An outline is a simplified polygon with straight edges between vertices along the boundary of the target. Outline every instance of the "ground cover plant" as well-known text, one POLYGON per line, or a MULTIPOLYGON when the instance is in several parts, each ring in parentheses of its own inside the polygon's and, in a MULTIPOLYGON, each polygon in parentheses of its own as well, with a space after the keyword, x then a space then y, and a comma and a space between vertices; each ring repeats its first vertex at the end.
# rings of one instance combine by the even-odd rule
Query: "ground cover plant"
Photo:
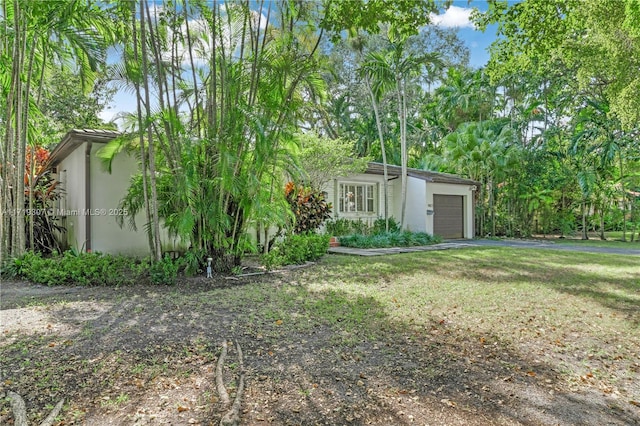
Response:
POLYGON ((345 247, 368 248, 408 247, 411 246, 421 246, 433 244, 441 242, 441 238, 422 232, 400 231, 394 232, 382 232, 369 235, 363 235, 357 234, 340 237, 340 244, 345 247))
MULTIPOLYGON (((232 279, 182 278, 176 286, 80 287, 41 287, 19 282, 3 282, 0 314, 2 371, 0 395, 9 390, 24 396, 30 424, 39 423, 62 397, 66 401, 58 419, 65 424, 218 424, 224 412, 215 384, 215 372, 224 341, 230 341, 223 377, 232 399, 239 392, 239 370, 247 377, 240 414, 242 424, 499 424, 624 425, 640 423, 640 270, 637 257, 534 249, 470 248, 362 258, 329 255, 310 267, 271 274, 232 279), (244 369, 238 359, 233 340, 243 348, 244 369)), ((11 424, 9 402, 0 398, 0 424, 11 424)))
POLYGON ((339 237, 340 245, 347 247, 362 248, 381 248, 398 247, 421 246, 435 244, 441 242, 441 238, 422 232, 412 232, 408 230, 401 230, 399 224, 394 218, 390 218, 387 225, 385 219, 377 219, 371 226, 362 220, 352 220, 340 218, 325 223, 325 232, 330 235, 339 237))

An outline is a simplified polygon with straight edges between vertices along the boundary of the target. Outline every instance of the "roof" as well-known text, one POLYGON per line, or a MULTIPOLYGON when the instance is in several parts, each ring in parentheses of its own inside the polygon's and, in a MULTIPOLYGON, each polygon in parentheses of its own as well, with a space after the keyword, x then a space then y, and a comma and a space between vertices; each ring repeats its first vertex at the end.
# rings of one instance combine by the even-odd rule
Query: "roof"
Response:
POLYGON ((73 129, 68 132, 67 133, 51 152, 50 159, 52 166, 56 166, 62 161, 79 146, 85 142, 89 142, 106 143, 121 135, 119 131, 96 129, 73 129))
MULTIPOLYGON (((480 186, 480 182, 470 179, 462 178, 452 174, 422 170, 411 168, 407 168, 407 175, 419 179, 429 182, 455 184, 480 186)), ((365 173, 383 175, 384 172, 383 163, 370 162, 365 173)), ((402 172, 402 168, 400 166, 392 165, 387 165, 387 169, 388 175, 395 177, 401 176, 402 172)))

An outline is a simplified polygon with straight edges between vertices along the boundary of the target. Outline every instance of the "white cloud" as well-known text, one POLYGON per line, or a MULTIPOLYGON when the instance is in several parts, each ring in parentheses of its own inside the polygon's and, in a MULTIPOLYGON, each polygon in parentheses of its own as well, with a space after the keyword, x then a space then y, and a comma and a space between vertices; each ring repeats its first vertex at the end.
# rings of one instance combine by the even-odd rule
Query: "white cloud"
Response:
POLYGON ((473 9, 454 6, 450 6, 445 12, 444 14, 439 15, 431 14, 430 17, 433 24, 448 28, 475 28, 475 25, 469 19, 473 9))

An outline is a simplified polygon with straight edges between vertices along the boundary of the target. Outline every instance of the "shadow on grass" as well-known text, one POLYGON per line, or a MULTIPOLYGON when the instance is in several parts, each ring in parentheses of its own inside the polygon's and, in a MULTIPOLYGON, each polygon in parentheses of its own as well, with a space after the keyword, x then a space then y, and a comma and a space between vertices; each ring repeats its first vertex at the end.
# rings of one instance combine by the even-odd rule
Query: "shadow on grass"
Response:
MULTIPOLYGON (((130 384, 138 365, 160 365, 145 380, 173 378, 185 368, 183 352, 196 353, 212 366, 222 339, 238 339, 245 353, 248 391, 244 401, 243 423, 251 424, 266 420, 276 424, 408 424, 415 421, 422 424, 495 424, 515 421, 526 424, 635 424, 640 418, 629 411, 606 406, 612 402, 590 392, 549 394, 557 378, 557 366, 538 363, 515 347, 479 345, 475 336, 440 322, 438 318, 428 318, 429 328, 418 329, 407 323, 391 320, 387 308, 374 298, 342 291, 337 287, 326 290, 313 290, 303 274, 290 273, 220 286, 133 287, 118 295, 109 288, 93 296, 109 309, 95 318, 87 319, 86 309, 76 310, 71 301, 62 309, 52 311, 50 321, 65 324, 75 331, 63 338, 69 344, 60 344, 57 336, 42 335, 36 339, 28 338, 3 348, 3 383, 26 397, 28 405, 42 408, 62 396, 72 400, 95 401, 107 393, 127 392, 128 399, 123 409, 133 414, 149 409, 148 388, 130 384), (43 382, 35 372, 48 367, 49 380, 43 382)), ((195 417, 205 423, 219 420, 218 414, 186 412, 183 418, 195 417)), ((402 267, 402 274, 419 273, 425 262, 402 267)), ((354 280, 376 273, 364 263, 354 280)), ((392 261, 386 274, 399 274, 392 261)), ((88 416, 101 409, 91 405, 88 416)), ((72 412, 64 412, 65 419, 71 419, 72 412)))
POLYGON ((561 292, 589 299, 632 318, 635 324, 640 324, 640 261, 637 257, 568 252, 545 249, 474 248, 443 252, 432 252, 387 256, 383 258, 365 258, 355 262, 348 256, 332 256, 327 259, 327 280, 366 281, 390 281, 396 277, 420 274, 450 277, 452 281, 468 279, 491 284, 502 283, 506 285, 535 284, 561 292))

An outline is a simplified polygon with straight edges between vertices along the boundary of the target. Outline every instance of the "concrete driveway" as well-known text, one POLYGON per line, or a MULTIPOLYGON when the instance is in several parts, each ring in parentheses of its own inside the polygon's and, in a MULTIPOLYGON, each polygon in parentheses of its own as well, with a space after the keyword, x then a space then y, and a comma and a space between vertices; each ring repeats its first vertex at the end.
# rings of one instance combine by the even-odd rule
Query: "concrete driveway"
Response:
MULTIPOLYGON (((579 252, 602 253, 640 256, 640 243, 637 249, 632 248, 604 247, 586 246, 566 244, 558 244, 552 241, 536 240, 498 240, 479 239, 475 240, 459 240, 454 243, 465 246, 490 246, 520 248, 537 248, 559 250, 579 252)), ((447 243, 452 243, 455 241, 448 241, 447 243)))
POLYGON ((362 256, 375 256, 423 251, 457 249, 480 246, 495 247, 527 248, 560 250, 578 252, 605 253, 609 254, 632 255, 640 256, 640 249, 605 247, 584 246, 564 244, 558 244, 552 241, 536 240, 499 240, 478 239, 474 240, 451 240, 438 244, 426 246, 385 248, 365 249, 342 247, 331 247, 328 253, 362 256))

